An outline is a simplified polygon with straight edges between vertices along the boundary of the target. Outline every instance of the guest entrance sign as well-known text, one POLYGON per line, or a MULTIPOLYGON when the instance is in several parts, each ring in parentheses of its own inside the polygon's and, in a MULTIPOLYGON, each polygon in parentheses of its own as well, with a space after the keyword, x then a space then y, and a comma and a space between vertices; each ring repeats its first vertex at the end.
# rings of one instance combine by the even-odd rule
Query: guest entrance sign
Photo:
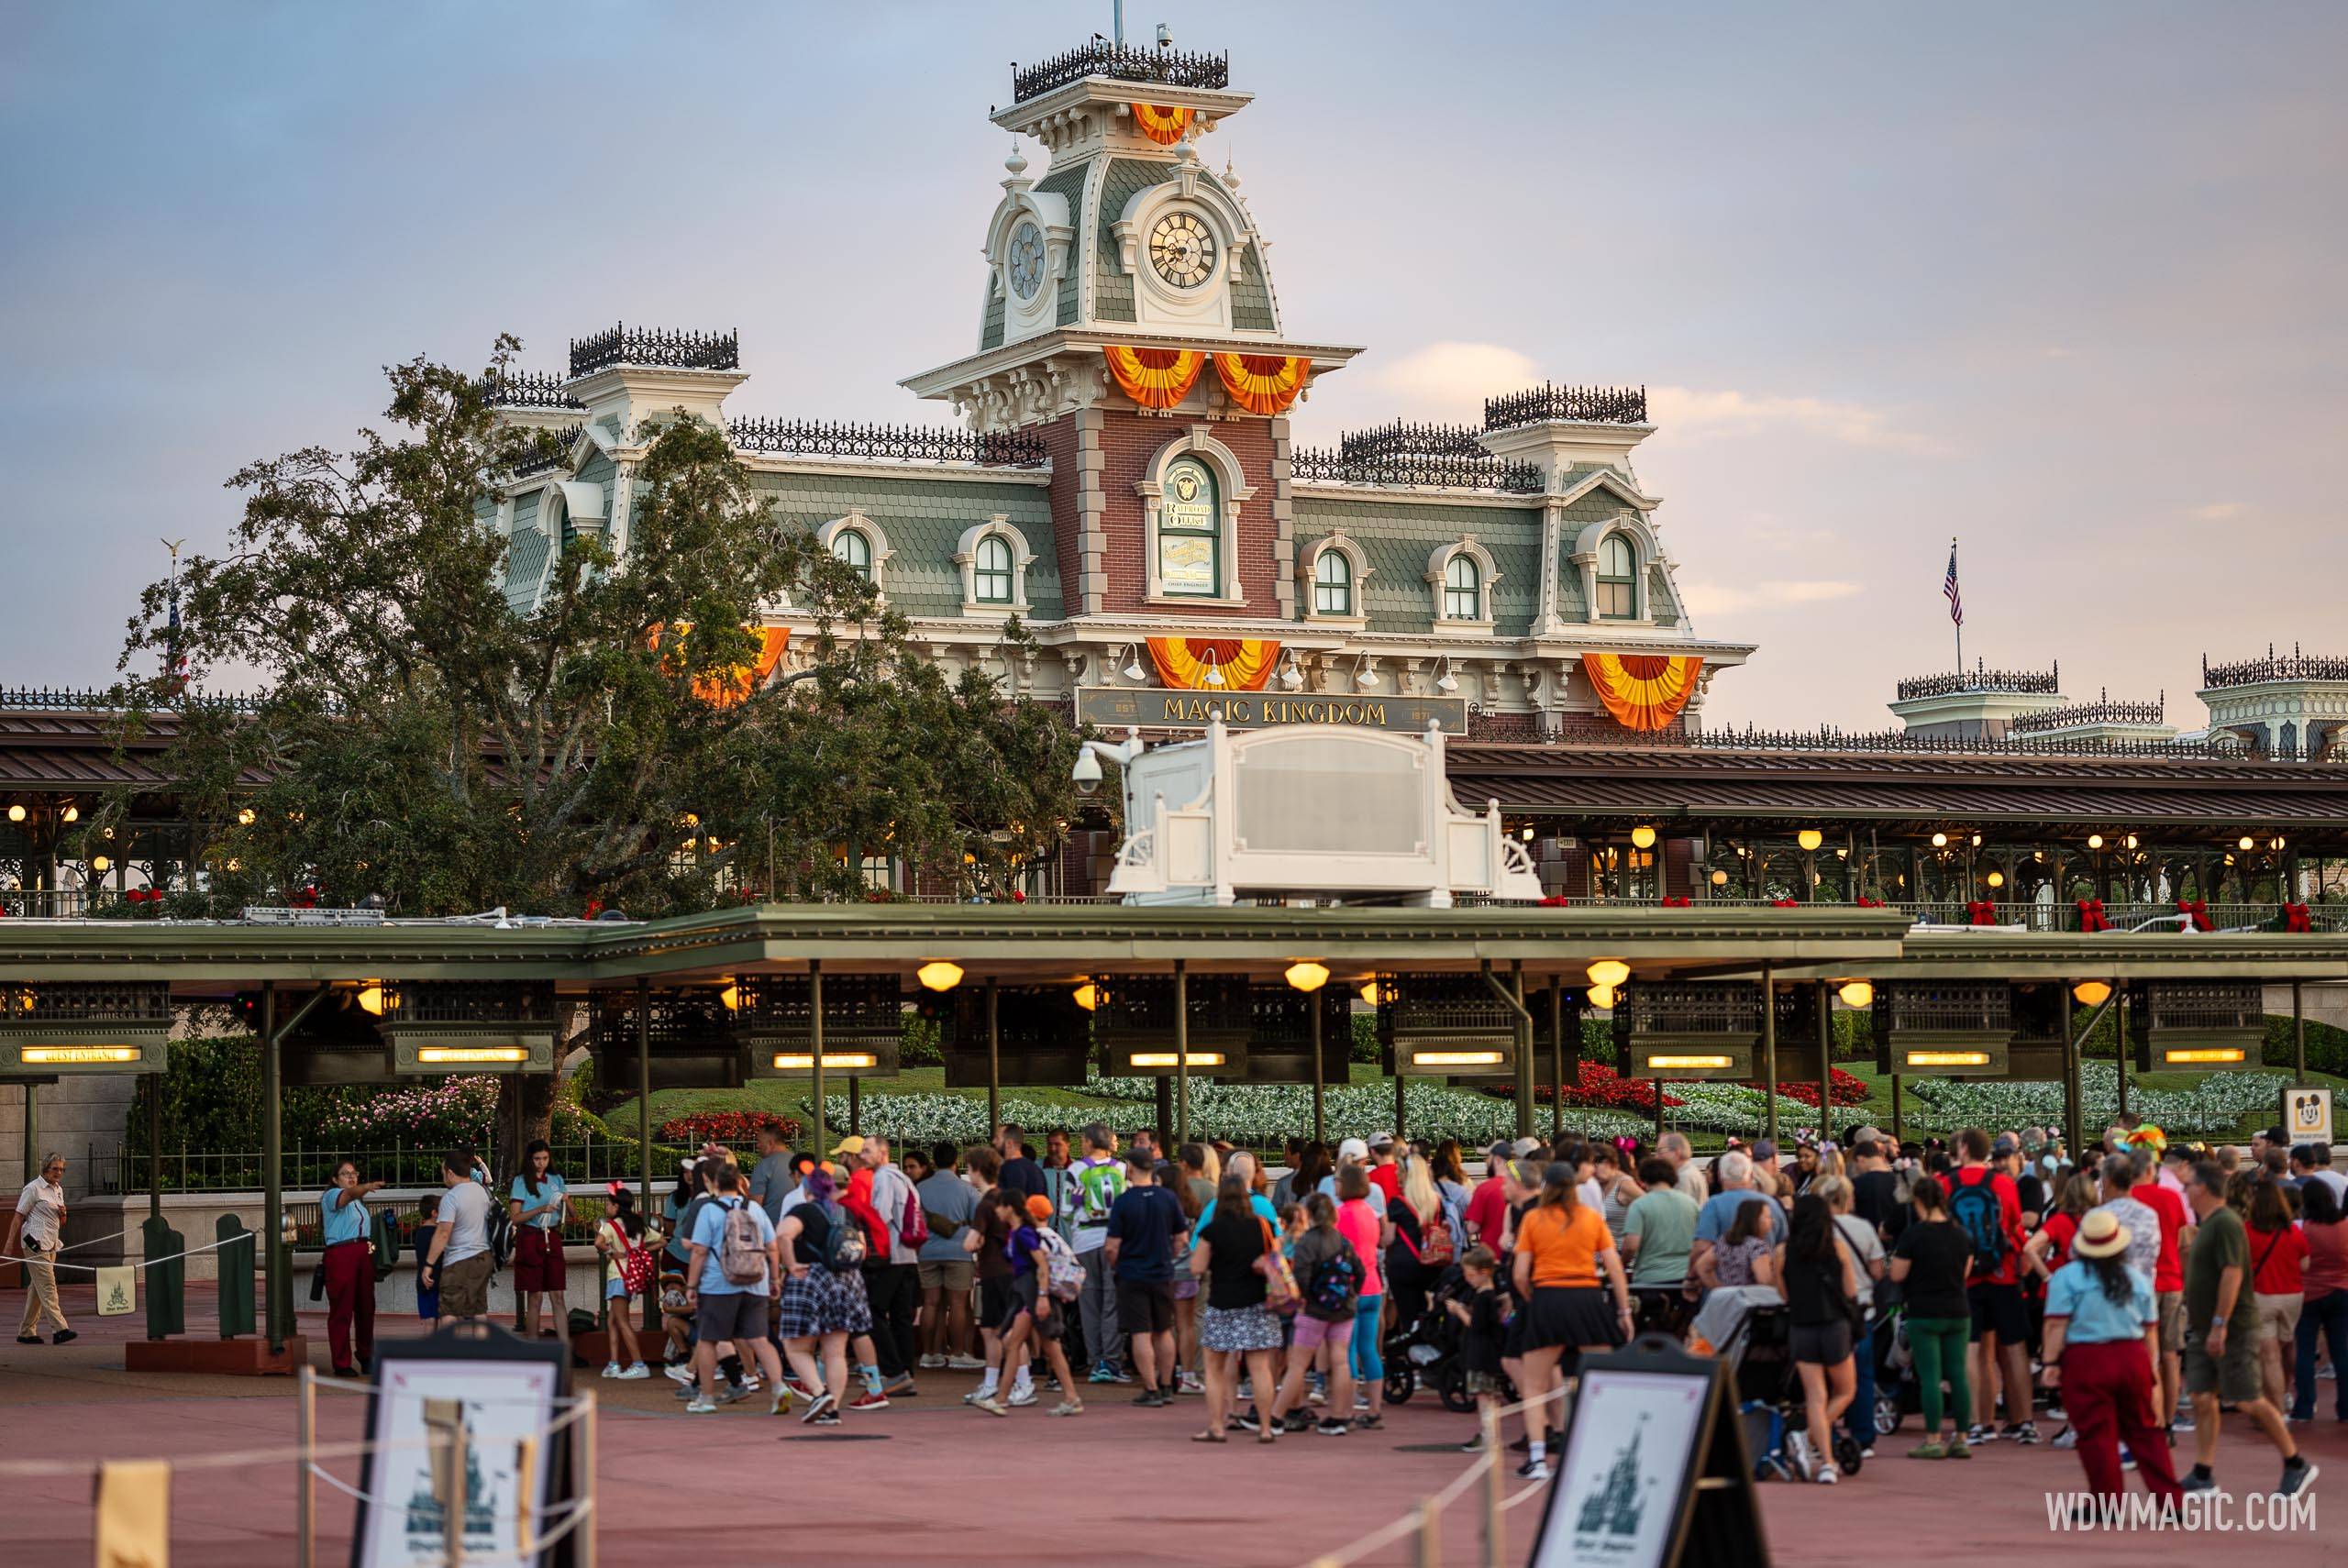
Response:
POLYGON ((1274 691, 1224 693, 1213 690, 1130 687, 1083 687, 1077 691, 1077 720, 1105 729, 1203 729, 1217 713, 1234 730, 1303 725, 1421 734, 1433 723, 1447 734, 1465 734, 1468 707, 1464 698, 1274 691))
POLYGON ((1769 1562, 1745 1451, 1723 1363, 1686 1353, 1666 1339, 1649 1335, 1623 1351, 1585 1359, 1556 1483, 1551 1487, 1529 1563, 1535 1568, 1744 1568, 1769 1562))
POLYGON ((2287 1087, 2282 1090, 2283 1126, 2288 1136, 2287 1142, 2294 1145, 2304 1143, 2328 1147, 2334 1140, 2331 1092, 2324 1088, 2287 1087))

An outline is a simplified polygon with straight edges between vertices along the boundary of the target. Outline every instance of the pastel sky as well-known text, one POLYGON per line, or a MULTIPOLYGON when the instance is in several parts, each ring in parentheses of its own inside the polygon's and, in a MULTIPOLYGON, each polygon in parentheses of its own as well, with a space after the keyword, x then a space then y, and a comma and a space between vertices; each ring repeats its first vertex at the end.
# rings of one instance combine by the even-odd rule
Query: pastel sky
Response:
MULTIPOLYGON (((2348 444, 2348 9, 2333 4, 1327 4, 1133 3, 1129 35, 1168 19, 1180 46, 1223 50, 1255 104, 1203 144, 1244 176, 1292 336, 1368 347, 1301 411, 1302 440, 1395 415, 1469 420, 1485 395, 1538 379, 1646 384, 1661 430, 1636 455, 1702 633, 1761 645, 1749 667, 1716 683, 1709 723, 1877 726, 1894 679, 1952 662, 1941 579, 1951 535, 1961 536, 1967 661, 2061 668, 2071 696, 2168 694, 2171 721, 2198 726, 2197 663, 2292 643, 2348 653, 2339 469, 2348 444)), ((0 55, 0 460, 11 480, 0 506, 0 687, 109 679, 136 587, 162 571, 162 536, 216 548, 238 508, 221 480, 249 458, 349 436, 381 408, 380 366, 420 352, 478 366, 496 331, 518 333, 531 366, 559 366, 567 338, 614 322, 742 330, 745 414, 937 419, 894 383, 975 347, 982 232, 1011 141, 985 123, 1009 70, 1109 29, 1110 0, 979 4, 146 4, 15 6, 0 55)))

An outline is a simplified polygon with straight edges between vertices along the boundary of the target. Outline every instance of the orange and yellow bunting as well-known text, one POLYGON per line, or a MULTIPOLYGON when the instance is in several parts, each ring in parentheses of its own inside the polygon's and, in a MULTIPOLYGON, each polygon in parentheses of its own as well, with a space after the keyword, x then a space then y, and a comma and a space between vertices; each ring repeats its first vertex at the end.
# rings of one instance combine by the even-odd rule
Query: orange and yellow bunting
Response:
POLYGON ((1159 410, 1174 407, 1189 393, 1202 370, 1207 356, 1202 351, 1136 348, 1111 345, 1102 349, 1112 378, 1122 392, 1142 407, 1159 410))
POLYGON ((1666 728, 1679 713, 1694 692, 1704 663, 1701 657, 1649 656, 1584 653, 1583 666, 1607 711, 1620 724, 1635 731, 1657 731, 1666 728))
POLYGON ((1218 375, 1227 394, 1242 410, 1263 417, 1274 417, 1285 413, 1300 397, 1311 370, 1310 361, 1302 357, 1220 353, 1214 357, 1218 375))
POLYGON ((1196 111, 1188 107, 1166 107, 1136 103, 1131 105, 1136 127, 1151 140, 1161 145, 1171 146, 1178 143, 1193 120, 1196 111))
POLYGON ((1254 691, 1262 690, 1276 668, 1282 644, 1273 639, 1148 638, 1147 646, 1162 686, 1171 689, 1254 691), (1207 678, 1210 668, 1221 675, 1220 684, 1209 681, 1207 678))
MULTIPOLYGON (((734 666, 730 674, 696 677, 691 686, 695 697, 713 707, 728 707, 744 700, 773 675, 786 648, 789 634, 788 627, 746 627, 759 637, 759 649, 752 664, 734 666)), ((651 646, 657 651, 665 627, 656 624, 651 635, 651 646)), ((679 623, 680 635, 691 632, 691 624, 679 623)))

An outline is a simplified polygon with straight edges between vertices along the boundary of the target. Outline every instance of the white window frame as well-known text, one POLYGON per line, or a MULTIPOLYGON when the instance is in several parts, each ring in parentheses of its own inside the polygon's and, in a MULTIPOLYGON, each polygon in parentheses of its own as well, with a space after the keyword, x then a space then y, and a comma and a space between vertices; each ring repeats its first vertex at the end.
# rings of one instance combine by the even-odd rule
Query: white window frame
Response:
POLYGON ((1299 602, 1301 611, 1301 619, 1312 623, 1360 629, 1366 623, 1365 584, 1372 570, 1360 543, 1339 529, 1333 529, 1330 534, 1307 543, 1299 555, 1299 602), (1324 613, 1319 607, 1319 569, 1322 559, 1332 553, 1346 560, 1351 574, 1351 608, 1345 613, 1324 613))
POLYGON ((1135 486, 1145 511, 1146 598, 1150 604, 1183 608, 1245 608, 1246 602, 1240 579, 1237 535, 1242 505, 1257 494, 1256 487, 1246 483, 1238 456, 1214 438, 1205 424, 1192 425, 1184 435, 1160 447, 1145 467, 1144 476, 1135 486), (1218 553, 1222 585, 1219 596, 1166 595, 1159 570, 1159 521, 1167 473, 1177 458, 1195 457, 1207 467, 1217 483, 1223 526, 1218 553))
POLYGON ((838 559, 838 553, 835 547, 838 535, 845 531, 854 531, 864 536, 871 549, 870 581, 878 599, 886 601, 886 566, 893 552, 881 527, 860 510, 851 510, 847 514, 823 525, 817 531, 817 543, 838 559))
POLYGON ((1005 618, 1029 615, 1031 608, 1027 587, 1029 570, 1036 558, 1022 532, 1010 523, 1007 514, 998 514, 964 531, 959 539, 953 558, 960 574, 964 615, 1005 618), (1012 598, 1006 602, 980 602, 977 589, 977 557, 982 542, 990 539, 1001 541, 1009 550, 1012 565, 1012 598))
POLYGON ((1431 554, 1425 576, 1433 602, 1434 629, 1439 633, 1489 635, 1493 630, 1492 591, 1501 575, 1489 551, 1470 534, 1464 534, 1456 541, 1440 547, 1431 554), (1454 558, 1465 557, 1478 571, 1477 596, 1479 613, 1471 619, 1449 614, 1448 571, 1454 558))

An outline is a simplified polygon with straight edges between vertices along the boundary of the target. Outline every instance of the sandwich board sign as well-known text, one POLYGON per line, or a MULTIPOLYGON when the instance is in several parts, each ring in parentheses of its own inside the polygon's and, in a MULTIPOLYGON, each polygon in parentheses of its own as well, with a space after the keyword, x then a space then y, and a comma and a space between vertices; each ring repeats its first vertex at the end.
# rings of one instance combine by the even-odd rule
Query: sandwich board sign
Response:
POLYGON ((1769 1562, 1744 1438, 1724 1363, 1688 1353, 1667 1339, 1652 1335, 1612 1353, 1585 1357, 1556 1481, 1551 1487, 1529 1562, 1532 1568, 1749 1568, 1769 1562))
POLYGON ((2291 1145, 2305 1143, 2329 1146, 2333 1140, 2331 1093, 2328 1088, 2287 1087, 2282 1091, 2282 1123, 2291 1145))

